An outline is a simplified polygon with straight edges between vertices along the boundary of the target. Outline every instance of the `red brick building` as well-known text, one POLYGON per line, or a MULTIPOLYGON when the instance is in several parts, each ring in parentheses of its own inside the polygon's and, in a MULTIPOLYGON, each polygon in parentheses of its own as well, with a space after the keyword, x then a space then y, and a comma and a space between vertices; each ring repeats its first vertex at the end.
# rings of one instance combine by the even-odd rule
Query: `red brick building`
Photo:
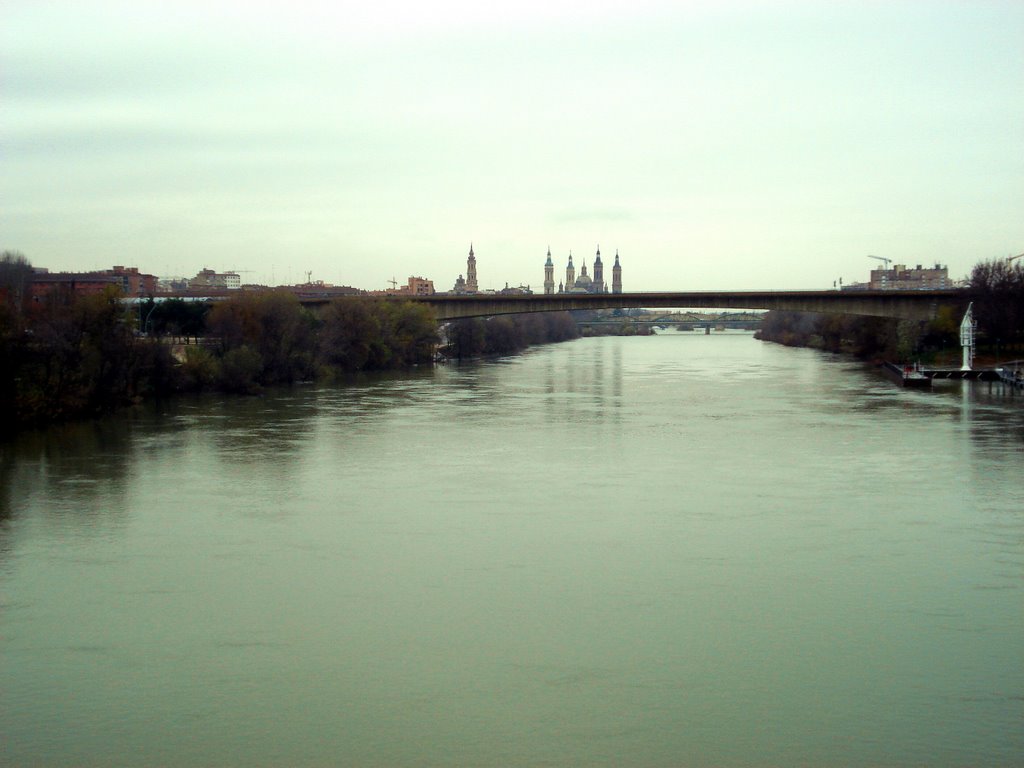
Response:
POLYGON ((36 301, 48 294, 60 291, 65 291, 81 295, 93 295, 98 294, 111 287, 121 288, 122 282, 118 277, 97 272, 83 273, 52 273, 41 271, 33 275, 30 285, 30 293, 32 300, 36 301))

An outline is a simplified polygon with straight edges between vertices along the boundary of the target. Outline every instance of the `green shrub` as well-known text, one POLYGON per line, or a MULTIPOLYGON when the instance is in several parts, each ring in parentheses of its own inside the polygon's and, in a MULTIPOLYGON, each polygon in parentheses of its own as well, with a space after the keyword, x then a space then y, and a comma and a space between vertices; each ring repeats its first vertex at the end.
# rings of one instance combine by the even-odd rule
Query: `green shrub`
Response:
POLYGON ((219 368, 217 378, 217 384, 220 389, 229 392, 248 394, 255 394, 261 390, 260 379, 262 368, 262 363, 259 353, 249 345, 243 345, 227 351, 219 361, 219 368))

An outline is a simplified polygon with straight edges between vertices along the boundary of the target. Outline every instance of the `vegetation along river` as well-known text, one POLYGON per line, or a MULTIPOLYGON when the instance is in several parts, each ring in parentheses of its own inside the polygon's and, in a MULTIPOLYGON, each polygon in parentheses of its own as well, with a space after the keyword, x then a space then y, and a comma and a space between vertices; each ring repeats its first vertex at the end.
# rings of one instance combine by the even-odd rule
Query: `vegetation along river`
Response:
POLYGON ((0 764, 37 766, 846 765, 1020 765, 1024 756, 1024 398, 987 385, 946 383, 929 392, 900 390, 873 370, 840 357, 757 342, 746 333, 594 338, 537 348, 517 357, 365 379, 347 386, 300 386, 255 397, 186 397, 93 421, 23 435, 1 449, 0 497, 0 764))

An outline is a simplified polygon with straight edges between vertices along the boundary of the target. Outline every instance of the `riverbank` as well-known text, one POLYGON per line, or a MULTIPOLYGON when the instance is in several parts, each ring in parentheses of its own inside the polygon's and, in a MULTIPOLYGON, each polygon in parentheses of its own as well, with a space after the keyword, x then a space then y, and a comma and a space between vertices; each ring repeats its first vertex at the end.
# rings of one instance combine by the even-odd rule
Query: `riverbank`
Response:
POLYGON ((919 361, 934 364, 952 363, 960 355, 958 331, 959 320, 951 310, 942 310, 936 319, 926 323, 888 318, 771 311, 765 314, 761 329, 755 333, 755 338, 788 346, 812 348, 830 352, 847 354, 862 360, 919 361))
POLYGON ((242 293, 212 305, 170 300, 142 310, 124 307, 116 290, 99 295, 51 294, 39 303, 0 302, 0 440, 26 428, 97 415, 149 399, 181 393, 211 391, 235 394, 258 394, 264 387, 304 381, 333 380, 355 372, 397 370, 432 364, 438 357, 463 359, 486 355, 514 354, 530 346, 578 338, 579 332, 569 313, 544 313, 458 321, 445 325, 443 336, 428 307, 412 303, 351 301, 342 297, 314 310, 303 307, 290 292, 242 293))
MULTIPOLYGON (((0 366, 4 371, 0 401, 0 434, 8 435, 26 427, 100 414, 147 399, 181 392, 206 391, 253 394, 265 386, 324 378, 349 371, 400 368, 432 361, 438 338, 436 323, 426 308, 410 304, 349 302, 341 299, 314 313, 302 307, 295 297, 285 292, 240 294, 211 307, 204 305, 187 330, 162 321, 154 324, 154 334, 141 335, 136 310, 124 307, 116 290, 95 296, 53 293, 42 301, 19 306, 5 303, 0 325, 0 366), (205 343, 185 346, 183 359, 175 359, 170 340, 181 335, 204 338, 205 343)), ((173 316, 176 302, 165 302, 156 320, 173 316)))
MULTIPOLYGON (((768 312, 761 330, 754 334, 756 339, 788 346, 812 348, 845 355, 870 362, 880 367, 883 373, 901 386, 931 386, 933 378, 961 378, 953 375, 935 377, 927 371, 959 371, 963 361, 958 332, 954 333, 950 319, 941 317, 930 323, 915 323, 877 318, 847 317, 793 313, 768 312)), ((1019 344, 982 347, 974 355, 972 369, 981 378, 993 381, 1000 380, 999 369, 1012 357, 1018 357, 1024 350, 1019 344)), ((1015 386, 1016 368, 1007 381, 1015 386)))

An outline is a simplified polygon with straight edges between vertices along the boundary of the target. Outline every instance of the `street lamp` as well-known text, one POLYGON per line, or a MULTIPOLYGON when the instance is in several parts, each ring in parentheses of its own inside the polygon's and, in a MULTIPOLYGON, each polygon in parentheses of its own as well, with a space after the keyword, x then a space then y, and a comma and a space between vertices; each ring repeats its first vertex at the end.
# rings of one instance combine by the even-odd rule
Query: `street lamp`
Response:
POLYGON ((153 312, 157 308, 158 304, 151 297, 151 301, 153 301, 153 305, 147 314, 142 329, 145 334, 148 335, 148 329, 150 318, 153 312))

